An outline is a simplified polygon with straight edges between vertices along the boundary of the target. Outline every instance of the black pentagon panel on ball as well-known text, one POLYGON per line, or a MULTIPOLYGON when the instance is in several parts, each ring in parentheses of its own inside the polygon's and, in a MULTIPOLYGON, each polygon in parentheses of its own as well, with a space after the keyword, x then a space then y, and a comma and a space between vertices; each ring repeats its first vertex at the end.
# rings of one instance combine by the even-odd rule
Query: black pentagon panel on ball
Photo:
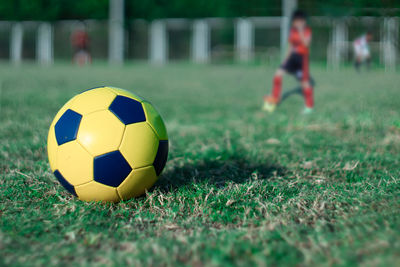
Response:
POLYGON ((114 151, 95 157, 94 162, 94 180, 102 184, 114 187, 118 187, 124 180, 128 176, 132 169, 128 163, 120 152, 121 151, 114 151))
POLYGON ((131 98, 118 95, 111 104, 109 108, 109 110, 115 114, 120 120, 122 122, 126 125, 139 122, 143 122, 147 120, 146 119, 142 104, 139 102, 131 98))
POLYGON ((74 186, 72 185, 67 181, 65 179, 62 175, 57 169, 54 173, 54 174, 58 180, 61 184, 67 191, 75 196, 77 196, 76 192, 75 191, 74 186))
POLYGON ((72 141, 76 139, 79 127, 82 117, 82 115, 70 109, 68 109, 59 119, 55 125, 54 127, 55 129, 55 134, 58 145, 61 145, 68 142, 72 141))
POLYGON ((168 140, 160 140, 157 152, 153 165, 157 175, 158 176, 160 175, 166 164, 168 155, 168 140))

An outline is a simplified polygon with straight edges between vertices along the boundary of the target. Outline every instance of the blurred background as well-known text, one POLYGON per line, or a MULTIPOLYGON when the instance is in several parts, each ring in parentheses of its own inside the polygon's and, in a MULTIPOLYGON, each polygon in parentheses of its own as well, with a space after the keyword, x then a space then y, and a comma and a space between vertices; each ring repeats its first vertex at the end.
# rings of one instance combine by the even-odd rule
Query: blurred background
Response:
POLYGON ((352 42, 368 30, 373 33, 373 41, 370 43, 373 65, 387 70, 395 69, 399 62, 400 0, 321 0, 196 0, 124 0, 1 0, 0 5, 0 60, 18 64, 22 62, 36 61, 40 64, 49 65, 56 61, 71 61, 78 50, 83 47, 90 54, 90 58, 80 58, 82 65, 92 62, 108 62, 112 64, 121 64, 125 62, 146 61, 157 64, 165 64, 176 61, 191 61, 199 63, 227 63, 232 64, 237 62, 271 64, 276 64, 285 49, 290 14, 296 7, 304 10, 310 15, 309 22, 313 29, 313 37, 311 59, 314 63, 320 63, 334 69, 352 62, 352 42))

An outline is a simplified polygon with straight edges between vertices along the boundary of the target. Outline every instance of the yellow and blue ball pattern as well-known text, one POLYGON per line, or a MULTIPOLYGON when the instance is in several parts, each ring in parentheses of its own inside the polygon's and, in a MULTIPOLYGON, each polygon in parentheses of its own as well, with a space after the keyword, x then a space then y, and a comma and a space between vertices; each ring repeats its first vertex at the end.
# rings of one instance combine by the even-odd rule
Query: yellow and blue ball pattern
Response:
POLYGON ((141 195, 154 184, 161 173, 166 163, 168 154, 168 138, 166 128, 160 115, 150 103, 138 96, 122 89, 111 87, 98 87, 86 91, 74 97, 64 105, 56 115, 50 127, 48 137, 48 156, 51 169, 57 179, 70 193, 85 201, 102 201, 117 202, 141 195))

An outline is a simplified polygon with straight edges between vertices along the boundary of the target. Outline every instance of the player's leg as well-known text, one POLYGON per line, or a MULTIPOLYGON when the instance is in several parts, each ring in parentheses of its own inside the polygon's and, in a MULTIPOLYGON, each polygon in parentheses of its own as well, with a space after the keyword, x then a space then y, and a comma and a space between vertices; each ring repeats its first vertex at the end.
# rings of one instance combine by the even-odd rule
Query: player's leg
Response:
POLYGON ((305 107, 304 112, 306 114, 311 113, 313 110, 314 104, 313 87, 310 79, 309 68, 309 60, 308 55, 304 55, 303 58, 303 75, 301 84, 302 86, 305 103, 305 107))
POLYGON ((279 68, 275 73, 273 80, 273 83, 271 95, 264 96, 264 101, 263 110, 270 111, 268 112, 273 112, 280 101, 281 97, 282 89, 282 82, 285 71, 283 68, 279 68))
POLYGON ((302 85, 303 93, 305 101, 305 107, 303 113, 306 114, 310 113, 313 111, 314 103, 313 88, 311 85, 310 81, 302 81, 302 85))
POLYGON ((358 73, 360 70, 361 62, 361 58, 358 56, 356 56, 355 59, 354 63, 354 67, 358 73))
POLYGON ((368 70, 370 69, 371 65, 371 57, 367 57, 366 60, 366 66, 368 70))
POLYGON ((371 58, 369 49, 365 49, 364 55, 364 59, 366 66, 366 67, 369 71, 371 63, 371 58))
POLYGON ((361 71, 360 70, 361 65, 362 61, 362 50, 359 46, 355 45, 357 46, 354 46, 354 67, 357 72, 361 71))
POLYGON ((271 97, 278 103, 280 99, 282 90, 282 82, 283 76, 285 73, 285 71, 281 68, 279 68, 275 73, 273 80, 273 85, 271 97))

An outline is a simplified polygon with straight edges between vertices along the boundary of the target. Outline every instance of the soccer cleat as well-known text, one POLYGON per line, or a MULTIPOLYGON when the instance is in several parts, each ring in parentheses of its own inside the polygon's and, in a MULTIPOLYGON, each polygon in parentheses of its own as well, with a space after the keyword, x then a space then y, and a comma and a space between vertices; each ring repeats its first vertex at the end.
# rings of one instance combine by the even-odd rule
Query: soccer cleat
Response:
POLYGON ((263 107, 262 105, 262 110, 267 111, 271 113, 275 111, 276 107, 276 104, 268 103, 269 102, 264 102, 263 107))
POLYGON ((303 111, 303 115, 308 115, 312 113, 313 113, 313 108, 307 107, 305 107, 303 111))
POLYGON ((279 100, 271 96, 264 96, 264 103, 262 109, 265 111, 271 112, 271 113, 275 111, 276 108, 278 103, 279 103, 279 100))

